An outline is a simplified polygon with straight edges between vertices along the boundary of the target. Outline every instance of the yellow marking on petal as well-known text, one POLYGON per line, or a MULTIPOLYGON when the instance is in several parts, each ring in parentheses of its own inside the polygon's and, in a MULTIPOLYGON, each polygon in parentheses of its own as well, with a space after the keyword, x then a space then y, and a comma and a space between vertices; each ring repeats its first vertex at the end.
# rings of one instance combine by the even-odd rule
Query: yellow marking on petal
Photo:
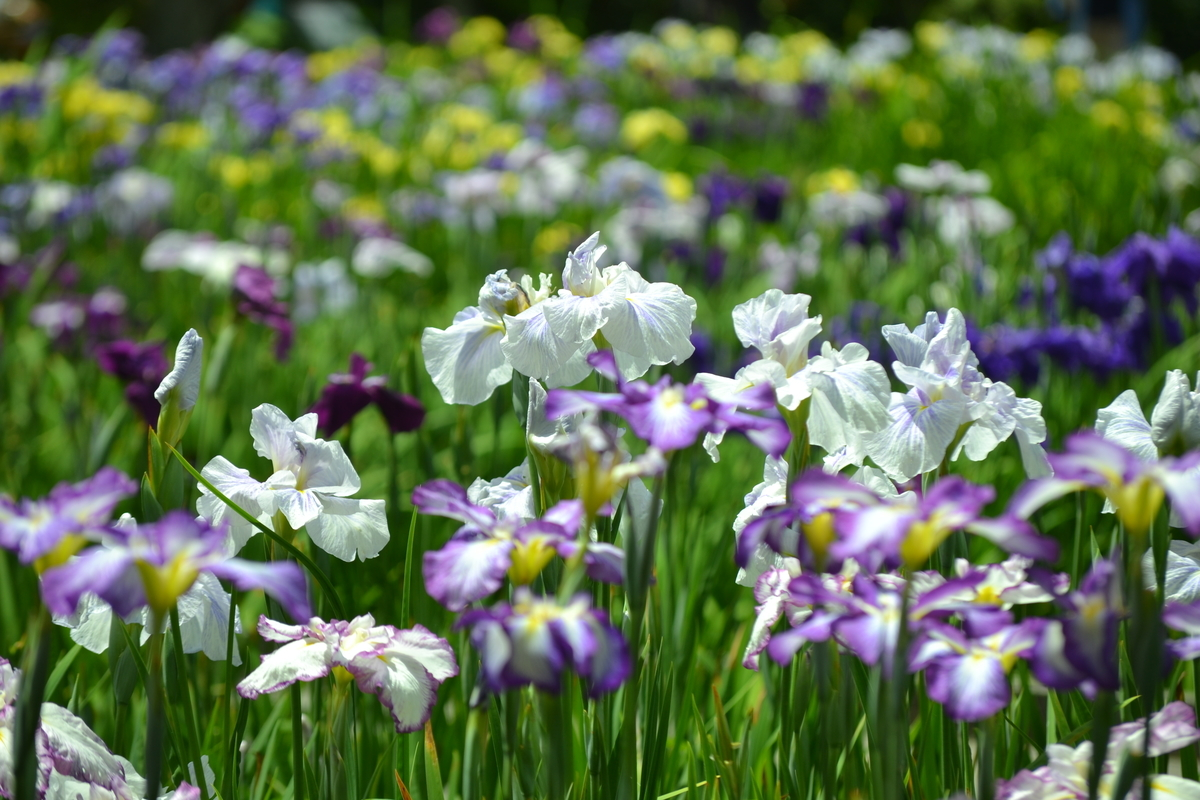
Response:
POLYGON ((979 590, 973 601, 982 604, 1002 605, 1001 593, 991 586, 985 586, 979 590))
POLYGON ((509 577, 515 585, 528 585, 536 578, 554 556, 556 552, 545 538, 538 537, 528 541, 517 543, 511 553, 511 565, 509 571, 509 577))
POLYGON ((1165 494, 1163 488, 1146 475, 1141 475, 1131 483, 1123 484, 1115 481, 1104 492, 1116 508, 1117 515, 1131 535, 1142 537, 1147 534, 1162 504, 1165 494))
POLYGON ((899 549, 901 557, 909 567, 915 568, 924 564, 935 550, 947 537, 951 531, 940 519, 941 514, 935 513, 929 519, 916 522, 910 528, 899 549))
MULTIPOLYGON (((340 665, 336 665, 332 668, 331 673, 336 683, 344 685, 350 682, 354 681, 354 677, 350 672, 340 665)), ((386 660, 381 656, 377 656, 382 660, 386 660)))
POLYGON ((200 572, 190 560, 187 553, 180 553, 165 565, 160 567, 140 560, 135 564, 142 578, 147 599, 147 603, 154 612, 165 615, 178 599, 192 587, 200 572))
POLYGON ((48 552, 34 561, 34 568, 39 575, 50 569, 64 564, 87 544, 87 539, 77 534, 68 534, 61 539, 57 545, 48 552))
POLYGON ((814 559, 818 565, 823 565, 829 548, 836 536, 833 513, 829 512, 823 512, 815 516, 811 522, 801 524, 802 531, 814 555, 814 559))

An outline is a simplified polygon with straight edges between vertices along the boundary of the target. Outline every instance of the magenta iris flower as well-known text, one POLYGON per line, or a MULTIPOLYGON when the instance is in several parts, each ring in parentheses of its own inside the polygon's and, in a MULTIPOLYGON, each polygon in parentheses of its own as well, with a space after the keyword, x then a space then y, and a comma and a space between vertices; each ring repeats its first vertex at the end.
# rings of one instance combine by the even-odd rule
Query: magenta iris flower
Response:
POLYGON ((330 438, 369 405, 375 404, 384 417, 389 429, 393 434, 414 431, 424 422, 425 407, 414 397, 387 389, 385 377, 366 377, 374 366, 357 352, 351 355, 349 373, 332 374, 319 399, 311 410, 318 415, 318 428, 324 438, 330 438))
POLYGON ((467 611, 455 627, 471 627, 471 643, 480 652, 482 663, 480 680, 489 692, 497 693, 531 684, 544 691, 557 692, 561 689, 562 671, 569 669, 578 674, 591 697, 614 691, 628 678, 631 668, 629 648, 620 632, 612 626, 604 612, 592 608, 589 597, 582 593, 563 606, 552 598, 533 595, 526 587, 517 587, 511 604, 504 603, 491 608, 467 611))
MULTIPOLYGON (((577 537, 583 518, 583 504, 577 500, 563 501, 546 511, 542 518, 526 522, 508 517, 498 518, 491 510, 470 502, 466 489, 449 480, 435 480, 417 487, 413 494, 413 503, 421 513, 451 518, 465 523, 440 550, 425 552, 423 570, 427 592, 437 601, 453 611, 461 611, 471 603, 485 598, 500 588, 506 575, 519 585, 530 583, 555 554, 568 559, 578 551, 577 537)), ((589 542, 584 558, 589 576, 596 580, 620 584, 624 573, 624 555, 621 549, 607 543, 589 542)))
POLYGON ((233 277, 233 293, 239 313, 256 322, 276 330, 276 358, 280 361, 286 360, 291 348, 294 336, 294 326, 290 319, 287 304, 276 298, 276 280, 261 268, 241 265, 233 277))
POLYGON ((261 588, 277 600, 295 620, 308 620, 311 616, 304 575, 299 566, 291 562, 262 563, 227 557, 225 526, 214 527, 181 511, 170 512, 157 522, 132 529, 108 529, 106 546, 88 549, 64 565, 47 571, 42 577, 42 597, 53 614, 73 614, 83 593, 91 592, 110 604, 117 615, 124 617, 147 604, 155 614, 165 614, 180 596, 187 592, 202 572, 231 582, 240 590, 261 588))
POLYGON ((616 383, 618 392, 613 394, 570 390, 554 390, 548 393, 546 411, 548 418, 557 419, 587 411, 609 411, 626 419, 635 434, 652 446, 664 451, 680 450, 690 446, 705 433, 722 434, 730 430, 742 433, 758 447, 773 456, 781 456, 787 449, 791 438, 786 424, 780 419, 757 416, 740 411, 738 407, 762 411, 776 408, 775 388, 766 384, 752 387, 739 395, 739 406, 713 400, 699 384, 676 385, 666 376, 652 386, 643 381, 625 381, 618 371, 615 358, 609 350, 590 354, 588 361, 598 372, 616 383))
POLYGON ((121 500, 137 492, 137 484, 122 473, 110 467, 104 467, 90 478, 76 484, 61 483, 54 488, 47 497, 40 500, 23 499, 18 503, 0 495, 0 546, 17 553, 21 563, 28 564, 48 554, 70 537, 80 537, 74 541, 80 545, 87 540, 96 540, 113 532, 109 525, 114 509, 121 500))

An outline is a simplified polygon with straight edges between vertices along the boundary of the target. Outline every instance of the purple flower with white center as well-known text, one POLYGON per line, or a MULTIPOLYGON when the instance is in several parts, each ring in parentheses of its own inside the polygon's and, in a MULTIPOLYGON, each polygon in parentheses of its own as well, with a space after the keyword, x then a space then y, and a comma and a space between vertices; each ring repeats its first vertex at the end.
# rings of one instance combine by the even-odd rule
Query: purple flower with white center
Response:
MULTIPOLYGON (((579 500, 564 501, 549 509, 541 518, 528 521, 508 516, 499 519, 492 510, 471 503, 466 489, 450 480, 435 480, 418 487, 413 491, 413 503, 421 513, 451 518, 465 523, 442 549, 425 553, 423 568, 426 589, 432 597, 452 611, 461 611, 471 603, 483 599, 498 590, 508 575, 516 585, 525 585, 533 581, 555 554, 568 559, 578 551, 577 538, 584 515, 583 504, 579 500)), ((623 551, 613 545, 589 541, 584 557, 590 577, 610 583, 621 583, 624 571, 623 551)))
POLYGON ((479 651, 482 662, 480 681, 488 692, 497 693, 531 684, 541 690, 556 693, 561 689, 561 673, 568 668, 580 676, 589 695, 594 697, 616 690, 629 676, 631 669, 630 649, 618 629, 612 626, 605 612, 592 608, 588 595, 580 594, 563 606, 552 598, 533 595, 526 587, 519 587, 514 593, 512 605, 505 603, 490 608, 467 611, 456 624, 457 628, 471 627, 471 644, 479 651))
POLYGON ((226 545, 227 533, 223 527, 214 527, 183 512, 174 510, 157 522, 129 530, 110 530, 106 547, 90 548, 68 563, 45 572, 42 577, 42 595, 47 607, 55 614, 72 615, 86 591, 106 601, 123 618, 142 606, 149 606, 154 616, 161 618, 204 572, 232 582, 240 590, 261 588, 274 598, 296 619, 307 619, 311 616, 304 574, 298 565, 291 562, 262 563, 227 557, 226 545))
POLYGON ((49 555, 47 567, 63 561, 90 540, 94 541, 111 532, 110 522, 114 509, 121 500, 137 493, 138 485, 122 473, 110 467, 104 467, 90 478, 76 484, 60 483, 42 500, 23 499, 18 504, 0 494, 0 547, 14 551, 22 564, 29 564, 49 555))
POLYGON ((1119 622, 1125 615, 1120 584, 1120 571, 1113 561, 1105 559, 1096 562, 1076 590, 1057 597, 1056 602, 1067 613, 1060 619, 1049 620, 1043 629, 1037 644, 1029 658, 1035 676, 1048 687, 1063 690, 1081 688, 1091 696, 1098 690, 1114 691, 1120 687, 1117 655, 1119 622))
POLYGON ((792 486, 792 504, 746 528, 739 549, 739 563, 745 563, 752 545, 760 541, 777 548, 783 530, 796 522, 814 518, 822 512, 832 513, 832 529, 826 536, 829 557, 838 562, 851 557, 873 568, 906 564, 912 568, 920 567, 951 533, 962 530, 978 535, 1013 553, 1049 561, 1057 560, 1058 544, 1040 536, 1026 520, 1010 515, 994 518, 982 517, 983 507, 995 497, 992 487, 973 485, 954 475, 936 482, 922 497, 912 493, 885 498, 868 488, 843 477, 812 468, 792 486))
POLYGON ((319 399, 310 411, 318 415, 318 430, 326 437, 332 436, 372 402, 382 414, 392 434, 415 431, 424 422, 425 408, 415 397, 390 390, 386 387, 387 379, 381 376, 367 378, 367 373, 374 367, 358 353, 351 354, 349 373, 332 374, 319 399))
MULTIPOLYGON (((617 370, 615 357, 609 352, 603 351, 590 355, 587 361, 617 384, 618 392, 614 394, 554 389, 547 397, 547 415, 553 419, 588 411, 610 411, 626 419, 635 433, 652 447, 665 451, 681 450, 691 445, 704 433, 740 432, 770 455, 778 457, 787 450, 791 437, 784 421, 742 413, 735 404, 714 401, 699 384, 678 385, 665 377, 652 386, 642 381, 625 382, 617 370)), ((775 404, 774 390, 768 385, 759 385, 741 393, 739 406, 756 410, 774 409, 775 404)))
POLYGON ((1172 512, 1193 538, 1200 534, 1200 453, 1192 453, 1182 458, 1166 458, 1148 463, 1126 447, 1090 431, 1082 431, 1067 438, 1064 452, 1049 456, 1055 475, 1026 483, 1011 500, 1008 513, 1024 519, 1051 501, 1077 491, 1092 490, 1098 492, 1111 503, 1119 519, 1130 533, 1138 537, 1146 536, 1165 498, 1170 499, 1172 512))
MULTIPOLYGON (((241 508, 268 526, 277 512, 282 514, 293 530, 306 529, 314 544, 344 561, 363 560, 377 556, 390 539, 383 500, 351 498, 361 487, 360 479, 338 441, 316 439, 317 414, 309 413, 292 422, 279 408, 266 404, 253 409, 250 429, 257 454, 272 461, 273 474, 264 482, 254 480, 248 471, 237 467, 220 455, 203 468, 202 475, 241 508)), ((228 521, 235 552, 258 530, 202 486, 196 511, 215 524, 228 521)))
POLYGON ((294 335, 294 327, 290 319, 287 304, 277 299, 277 281, 262 268, 244 265, 240 265, 233 277, 233 295, 239 313, 256 322, 276 330, 276 358, 280 361, 286 360, 291 348, 294 335))
POLYGON ((402 630, 389 625, 377 625, 370 614, 347 621, 312 619, 304 625, 286 625, 261 616, 257 630, 264 640, 281 644, 280 648, 264 656, 261 665, 236 686, 240 695, 249 699, 279 691, 299 681, 315 681, 340 668, 349 673, 364 693, 376 695, 392 715, 397 734, 420 730, 429 719, 437 698, 437 689, 445 680, 458 674, 459 670, 452 648, 447 641, 419 625, 410 630, 402 630))
POLYGON ((155 391, 169 370, 169 365, 163 354, 161 342, 135 343, 127 339, 96 346, 95 355, 100 368, 125 383, 125 398, 152 428, 156 427, 161 407, 154 395, 155 391))
POLYGON ((961 631, 948 625, 936 624, 929 627, 920 641, 914 644, 914 655, 909 667, 910 671, 925 670, 927 691, 930 698, 943 705, 949 718, 958 721, 975 721, 987 718, 1007 707, 1012 697, 1008 676, 1018 659, 1027 656, 1037 643, 1044 620, 1032 619, 1016 625, 1010 625, 982 638, 970 639, 961 631))

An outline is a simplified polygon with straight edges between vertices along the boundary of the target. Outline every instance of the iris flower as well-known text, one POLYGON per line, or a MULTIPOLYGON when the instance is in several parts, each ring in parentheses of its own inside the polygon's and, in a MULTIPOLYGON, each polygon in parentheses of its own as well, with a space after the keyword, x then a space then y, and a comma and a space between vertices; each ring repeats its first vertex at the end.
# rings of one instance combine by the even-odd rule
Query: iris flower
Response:
POLYGON ((22 564, 30 564, 46 557, 48 565, 64 560, 91 540, 96 541, 109 532, 112 513, 119 502, 137 492, 137 484, 122 473, 110 467, 104 467, 90 478, 76 484, 60 483, 42 500, 23 499, 18 503, 0 495, 0 547, 14 551, 22 564))
MULTIPOLYGON (((275 513, 282 513, 293 530, 306 529, 314 544, 344 561, 363 560, 377 556, 390 539, 383 500, 351 498, 362 487, 358 476, 339 442, 316 439, 318 416, 311 412, 292 422, 279 408, 266 404, 253 409, 250 429, 257 454, 272 461, 273 474, 264 482, 254 480, 248 471, 237 467, 220 455, 203 468, 202 475, 241 508, 267 525, 275 513)), ((215 524, 227 522, 236 551, 258 530, 230 509, 203 486, 197 504, 198 513, 215 524)))
POLYGON ((782 420, 756 416, 739 411, 737 407, 760 410, 774 409, 774 390, 764 385, 743 392, 738 405, 713 400, 700 384, 679 385, 665 376, 656 384, 624 380, 618 371, 615 356, 603 351, 590 355, 588 361, 602 374, 616 382, 618 392, 613 394, 568 390, 556 390, 549 393, 546 408, 548 416, 557 418, 588 411, 607 411, 618 414, 629 422, 633 432, 654 448, 666 452, 683 449, 694 443, 701 434, 734 431, 741 433, 770 455, 779 456, 786 450, 791 438, 786 425, 782 420))
POLYGON ((298 681, 312 681, 344 669, 364 693, 376 695, 392 715, 397 734, 420 730, 429 719, 441 684, 460 670, 448 642, 419 625, 411 630, 401 630, 389 625, 377 625, 369 613, 349 621, 324 621, 316 617, 301 625, 286 625, 260 616, 258 631, 263 640, 283 644, 280 648, 264 656, 261 665, 238 684, 238 693, 249 699, 279 691, 298 681))
POLYGON ((570 669, 580 676, 590 696, 594 697, 617 689, 630 674, 631 666, 629 647, 619 631, 611 625, 605 612, 591 608, 590 598, 583 593, 563 606, 553 599, 534 595, 524 586, 514 591, 512 604, 503 603, 491 608, 471 610, 461 616, 455 627, 471 627, 471 643, 481 654, 482 666, 480 680, 489 692, 496 693, 531 684, 544 691, 557 692, 561 689, 562 671, 570 669))
MULTIPOLYGON (((862 345, 851 343, 839 351, 824 342, 820 355, 809 358, 810 341, 821 331, 821 317, 808 317, 809 295, 789 294, 773 289, 733 309, 734 329, 744 347, 757 349, 762 358, 741 369, 733 379, 702 372, 696 379, 713 399, 742 406, 742 397, 758 397, 752 388, 764 384, 772 387, 779 407, 795 412, 805 400, 810 401, 806 423, 810 441, 832 454, 840 454, 841 464, 861 464, 865 454, 864 441, 888 423, 889 380, 882 366, 868 359, 868 352, 862 345)), ((716 445, 720 443, 720 434, 712 434, 706 441, 706 448, 716 459, 716 445)))
POLYGON ((1120 570, 1113 561, 1105 559, 1096 562, 1076 590, 1059 596, 1055 602, 1066 612, 1062 618, 1051 620, 1046 624, 1030 657, 1034 675, 1047 687, 1063 690, 1081 688, 1090 695, 1097 690, 1116 691, 1120 686, 1117 657, 1119 624, 1125 613, 1121 592, 1120 570))
POLYGON ((331 437, 369 405, 374 404, 382 414, 392 434, 413 431, 420 427, 425 418, 425 409, 416 398, 390 390, 385 377, 366 377, 374 366, 357 353, 352 353, 350 361, 350 372, 330 375, 319 399, 311 410, 318 415, 318 429, 325 437, 331 437))
MULTIPOLYGON (((539 519, 524 522, 519 518, 498 518, 492 510, 471 503, 466 489, 451 481, 434 480, 416 488, 413 494, 413 503, 421 513, 451 518, 465 523, 442 549, 425 553, 423 570, 426 589, 432 597, 452 611, 459 611, 497 591, 507 575, 519 586, 531 583, 555 554, 568 558, 576 553, 578 533, 584 517, 583 503, 576 500, 563 501, 551 508, 539 519)), ((584 557, 592 579, 621 583, 624 569, 623 551, 608 543, 590 542, 584 557)))
POLYGON ((1132 534, 1143 537, 1147 533, 1165 498, 1170 498, 1173 512, 1193 537, 1200 534, 1200 452, 1177 459, 1168 457, 1157 461, 1144 461, 1132 450, 1087 430, 1068 437, 1064 452, 1049 456, 1055 476, 1037 479, 1024 485, 1013 498, 1009 507, 1010 513, 1025 519, 1047 503, 1067 494, 1090 489, 1103 495, 1113 506, 1119 519, 1132 534))
POLYGON ((649 283, 625 263, 600 269, 598 265, 607 248, 599 245, 596 233, 569 255, 562 276, 563 288, 554 294, 549 275, 542 275, 536 289, 528 275, 519 283, 510 280, 505 270, 490 275, 480 292, 478 305, 460 312, 447 330, 425 329, 421 343, 428 371, 446 402, 475 405, 487 399, 496 387, 509 381, 513 370, 556 386, 572 385, 591 372, 585 357, 602 345, 613 350, 622 375, 630 379, 643 375, 651 366, 684 362, 695 350, 689 339, 697 305, 679 287, 669 283, 649 283))
POLYGON ((867 451, 874 462, 899 481, 937 469, 945 460, 956 460, 961 454, 973 461, 982 460, 1004 440, 1016 436, 1026 473, 1032 478, 1051 474, 1041 444, 1047 436, 1039 402, 1019 397, 1006 384, 989 380, 978 370, 978 361, 967 338, 965 318, 957 309, 950 309, 943 324, 935 313, 928 314, 925 323, 910 331, 903 325, 885 326, 884 334, 898 359, 892 366, 897 378, 911 387, 906 394, 893 393, 888 413, 892 421, 867 441, 867 451))
POLYGON ((154 523, 127 530, 112 530, 106 546, 89 548, 72 561, 43 573, 41 586, 44 603, 54 614, 67 615, 74 613, 82 596, 89 591, 109 604, 123 619, 142 606, 149 606, 154 616, 160 618, 192 587, 203 572, 230 581, 240 590, 260 588, 277 599, 294 619, 309 619, 310 611, 303 571, 293 562, 258 563, 226 556, 227 533, 222 526, 214 527, 181 511, 173 511, 154 523))

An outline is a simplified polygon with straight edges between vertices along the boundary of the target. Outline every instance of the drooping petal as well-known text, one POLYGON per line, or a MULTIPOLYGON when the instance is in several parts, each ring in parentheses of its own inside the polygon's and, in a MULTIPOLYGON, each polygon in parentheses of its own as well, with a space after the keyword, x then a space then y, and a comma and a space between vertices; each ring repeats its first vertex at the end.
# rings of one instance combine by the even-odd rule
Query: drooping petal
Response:
POLYGON ((544 313, 546 302, 531 307, 514 316, 505 316, 506 334, 501 343, 501 349, 508 362, 517 372, 543 381, 560 371, 579 348, 577 343, 569 342, 556 335, 544 313))
POLYGON ((283 561, 268 563, 252 562, 237 557, 208 566, 208 571, 219 578, 231 581, 238 590, 261 589, 277 600, 293 619, 299 622, 308 620, 312 617, 304 572, 297 563, 283 561))
POLYGON ((496 518, 492 512, 471 502, 466 489, 452 481, 444 479, 436 479, 422 484, 413 490, 412 502, 422 514, 435 515, 457 520, 482 530, 489 530, 495 526, 496 518))
POLYGON ((459 313, 450 327, 444 331, 427 327, 422 336, 422 350, 427 370, 445 402, 451 404, 477 405, 491 396, 495 388, 511 381, 512 367, 505 359, 501 343, 506 333, 502 322, 473 307, 459 313))
POLYGON ((1011 700, 1011 688, 1001 660, 997 657, 968 655, 948 657, 929 666, 926 671, 927 690, 930 697, 944 706, 949 718, 960 721, 974 721, 987 718, 1006 707, 1011 700))
POLYGON ((253 699, 260 695, 278 691, 298 681, 312 681, 328 675, 333 665, 334 650, 328 642, 310 639, 301 639, 287 644, 274 651, 263 656, 261 664, 236 686, 239 694, 244 698, 253 699))
POLYGON ((940 397, 923 396, 915 390, 905 394, 893 393, 888 412, 891 421, 888 426, 867 441, 867 452, 876 464, 897 479, 906 480, 937 468, 946 456, 946 451, 966 418, 967 402, 962 393, 951 387, 945 387, 940 397))
POLYGON ((306 529, 313 543, 330 554, 344 561, 351 562, 357 558, 363 561, 377 556, 387 544, 390 538, 383 500, 366 499, 362 500, 327 495, 320 497, 321 513, 307 525, 306 529))
POLYGON ((398 734, 419 730, 429 718, 436 699, 436 691, 441 682, 459 673, 450 643, 418 625, 414 630, 391 630, 391 636, 386 646, 378 654, 350 661, 344 665, 356 678, 357 686, 366 693, 375 694, 392 715, 398 734))
POLYGON ((602 329, 604 336, 618 354, 630 357, 622 371, 627 380, 639 377, 646 371, 640 368, 644 360, 655 365, 671 363, 681 364, 695 351, 690 339, 692 323, 696 315, 696 302, 677 286, 667 283, 649 283, 637 273, 630 270, 622 273, 604 291, 608 304, 608 318, 602 329))
POLYGON ((96 547, 85 551, 79 556, 68 563, 45 572, 40 580, 43 600, 52 613, 65 615, 73 613, 84 593, 91 592, 106 601, 122 618, 147 603, 145 589, 134 565, 134 559, 129 550, 96 547))
POLYGON ((423 563, 423 573, 426 589, 430 596, 452 611, 462 611, 468 604, 487 597, 499 589, 511 565, 511 552, 514 546, 512 541, 487 538, 471 540, 451 540, 441 550, 425 552, 423 563))
POLYGON ((1159 454, 1152 435, 1151 426, 1146 419, 1134 390, 1125 390, 1110 405, 1098 411, 1095 429, 1102 436, 1134 453, 1143 461, 1157 461, 1159 454))
MULTIPOLYGON (((263 495, 266 490, 264 484, 252 478, 248 470, 238 468, 222 456, 216 456, 201 471, 202 476, 240 508, 266 525, 270 526, 270 515, 262 506, 263 495)), ((227 524, 231 543, 231 553, 237 553, 255 533, 259 530, 206 488, 200 486, 201 495, 197 500, 197 512, 216 528, 227 524)))

